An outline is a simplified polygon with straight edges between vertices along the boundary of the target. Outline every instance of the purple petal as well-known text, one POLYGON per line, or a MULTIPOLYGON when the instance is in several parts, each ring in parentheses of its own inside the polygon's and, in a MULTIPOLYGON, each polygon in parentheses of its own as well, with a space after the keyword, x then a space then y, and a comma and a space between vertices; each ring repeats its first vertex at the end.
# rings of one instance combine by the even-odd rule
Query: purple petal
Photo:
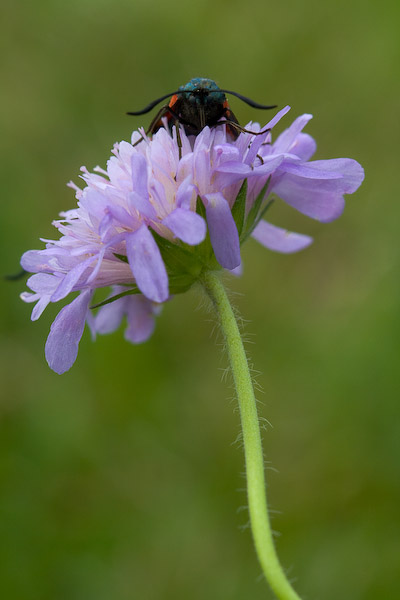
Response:
POLYGON ((205 195, 207 201, 206 210, 206 216, 211 242, 216 257, 221 266, 227 269, 231 270, 239 266, 241 261, 240 256, 240 245, 238 232, 228 203, 221 193, 215 193, 205 195))
POLYGON ((319 181, 314 181, 309 179, 305 179, 289 174, 284 174, 277 183, 274 183, 271 189, 275 193, 287 203, 302 213, 314 219, 324 222, 329 222, 339 217, 342 213, 344 209, 345 203, 343 196, 339 193, 332 191, 324 190, 319 181))
POLYGON ((288 105, 282 109, 267 123, 265 127, 263 127, 263 130, 267 129, 271 129, 289 112, 291 107, 288 105))
POLYGON ((156 205, 158 208, 158 215, 163 210, 167 212, 169 205, 167 201, 166 194, 166 189, 164 185, 154 177, 151 180, 149 187, 150 188, 150 192, 156 205))
POLYGON ((156 302, 162 302, 166 300, 169 294, 168 285, 168 278, 163 260, 158 247, 152 235, 144 224, 138 230, 126 236, 126 246, 128 261, 137 284, 139 288, 146 297, 156 302))
POLYGON ((316 180, 319 179, 343 179, 343 176, 341 172, 334 170, 324 170, 313 167, 313 162, 304 163, 299 161, 295 162, 291 162, 287 159, 282 166, 282 171, 302 177, 316 180))
POLYGON ((284 159, 284 155, 273 155, 269 156, 263 157, 263 163, 254 168, 249 168, 251 167, 238 162, 238 168, 231 163, 218 170, 214 176, 214 185, 220 189, 223 189, 244 179, 248 178, 250 183, 252 177, 258 178, 272 174, 281 165, 284 159))
POLYGON ((239 266, 231 270, 230 269, 230 273, 237 277, 240 277, 243 273, 243 264, 240 264, 239 266))
POLYGON ((29 303, 37 302, 40 298, 40 295, 35 293, 26 292, 22 292, 20 295, 20 297, 24 302, 29 303))
MULTIPOLYGON (((123 297, 99 308, 97 313, 94 318, 94 329, 96 333, 103 334, 113 333, 119 326, 126 311, 126 297, 123 297)), ((109 297, 116 295, 119 291, 114 290, 109 297)))
POLYGON ((126 303, 128 326, 124 335, 125 339, 135 344, 141 343, 145 341, 150 337, 154 330, 155 325, 155 321, 152 303, 143 296, 130 296, 126 298, 126 303))
POLYGON ((143 155, 136 151, 131 158, 132 178, 133 190, 138 194, 143 197, 148 197, 147 180, 147 163, 146 159, 143 155))
POLYGON ((23 295, 22 300, 30 302, 38 300, 38 301, 32 311, 31 318, 32 321, 37 321, 49 303, 52 295, 54 291, 57 287, 60 281, 59 277, 46 273, 39 273, 30 277, 27 281, 27 286, 37 294, 23 295))
POLYGON ((214 172, 221 173, 237 174, 240 176, 237 178, 243 178, 247 176, 251 172, 251 168, 247 165, 239 161, 228 161, 221 164, 214 172))
POLYGON ((114 218, 108 210, 101 220, 98 227, 98 231, 103 241, 107 238, 110 232, 113 228, 113 222, 114 218))
MULTIPOLYGON (((318 171, 330 172, 339 174, 342 178, 328 179, 303 177, 289 173, 284 173, 272 184, 272 190, 286 202, 304 214, 323 222, 329 222, 340 216, 344 208, 345 202, 342 194, 352 193, 359 187, 364 177, 364 172, 362 168, 356 161, 349 159, 334 159, 330 160, 307 162, 307 169, 312 168, 318 171)), ((281 168, 284 172, 285 165, 281 168)))
POLYGON ((146 217, 150 219, 156 219, 157 215, 156 212, 147 195, 145 197, 140 195, 134 191, 129 194, 129 200, 130 206, 138 211, 140 215, 146 217))
POLYGON ((31 318, 32 322, 38 320, 43 312, 50 302, 51 296, 52 295, 43 295, 38 301, 36 305, 34 307, 32 311, 31 318))
POLYGON ((287 231, 271 224, 263 220, 261 220, 252 233, 252 235, 256 240, 269 249, 279 252, 286 253, 291 253, 299 251, 305 248, 311 244, 313 240, 310 236, 287 231))
POLYGON ((189 176, 184 179, 180 185, 176 194, 176 203, 177 207, 189 209, 191 205, 191 200, 193 195, 194 187, 191 181, 191 177, 189 176))
POLYGON ((109 203, 109 201, 105 194, 103 194, 96 190, 88 187, 82 192, 82 197, 79 202, 79 205, 87 211, 90 222, 96 228, 103 217, 109 203))
POLYGON ((314 139, 309 134, 299 133, 295 141, 290 148, 290 153, 294 154, 299 157, 303 161, 308 161, 316 151, 316 143, 314 139))
POLYGON ((115 204, 113 205, 110 204, 108 208, 109 212, 115 220, 125 227, 132 228, 136 227, 138 222, 138 218, 131 215, 126 209, 121 206, 115 204))
POLYGON ((266 128, 264 134, 260 134, 254 137, 248 150, 245 158, 245 162, 250 165, 254 162, 262 144, 264 143, 266 139, 269 134, 268 128, 266 128))
POLYGON ((107 246, 103 246, 100 250, 97 257, 97 262, 94 268, 88 278, 86 283, 90 283, 95 280, 101 268, 104 256, 107 249, 107 246))
POLYGON ((29 272, 34 272, 32 273, 49 271, 52 272, 53 270, 52 266, 48 264, 49 257, 45 250, 31 250, 26 252, 22 255, 20 263, 23 269, 29 272))
POLYGON ((342 179, 338 184, 340 191, 346 194, 354 193, 364 180, 364 170, 358 162, 352 159, 345 158, 333 159, 313 161, 308 162, 307 166, 317 171, 341 173, 342 179))
POLYGON ((27 285, 31 290, 40 294, 53 294, 60 281, 60 278, 48 273, 37 273, 28 278, 27 285))
POLYGON ((241 154, 238 147, 234 146, 230 143, 223 143, 214 147, 213 158, 212 162, 215 169, 218 170, 220 166, 227 162, 241 162, 241 154))
POLYGON ((304 114, 296 119, 289 128, 284 131, 277 139, 273 145, 273 149, 274 153, 289 152, 290 149, 295 142, 297 137, 305 126, 312 118, 312 114, 304 114))
POLYGON ((193 179, 193 153, 191 152, 181 157, 183 158, 179 161, 178 168, 176 178, 177 182, 182 182, 188 178, 191 182, 193 179))
POLYGON ((72 290, 75 285, 86 270, 90 265, 98 256, 92 256, 77 265, 67 273, 60 283, 56 290, 52 296, 51 301, 56 302, 62 299, 68 295, 72 290))
POLYGON ((271 156, 267 156, 263 157, 263 162, 255 168, 252 172, 255 176, 263 175, 263 176, 272 174, 282 163, 285 157, 281 155, 276 156, 275 154, 271 156))
POLYGON ((173 234, 184 242, 190 245, 196 245, 202 242, 206 235, 206 224, 203 218, 195 212, 181 208, 177 208, 161 221, 165 225, 171 230, 173 234))
POLYGON ((194 152, 197 152, 201 147, 204 148, 210 148, 211 144, 211 139, 214 134, 215 134, 215 130, 212 131, 208 126, 207 126, 202 129, 202 130, 199 135, 196 136, 194 146, 194 152))
POLYGON ((232 163, 226 164, 215 172, 213 176, 213 187, 219 189, 223 189, 244 179, 253 175, 254 171, 247 165, 237 162, 239 163, 232 164, 232 163))
MULTIPOLYGON (((118 328, 124 316, 127 315, 128 326, 124 335, 127 340, 135 344, 143 342, 152 334, 155 325, 154 320, 154 304, 142 295, 128 295, 100 308, 95 317, 93 327, 95 333, 106 334, 113 332, 118 328)), ((123 286, 114 286, 111 297, 126 290, 123 286)))
MULTIPOLYGON (((200 148, 194 152, 193 157, 194 179, 197 185, 199 193, 205 193, 210 190, 211 180, 211 176, 210 153, 208 149, 200 148)), ((197 136, 195 144, 195 149, 197 141, 202 134, 205 130, 204 128, 201 133, 197 136)))
POLYGON ((45 351, 46 359, 51 369, 60 375, 71 368, 76 359, 78 351, 79 343, 83 333, 87 311, 92 294, 92 290, 89 289, 84 291, 68 305, 61 310, 52 324, 49 335, 46 342, 45 351))

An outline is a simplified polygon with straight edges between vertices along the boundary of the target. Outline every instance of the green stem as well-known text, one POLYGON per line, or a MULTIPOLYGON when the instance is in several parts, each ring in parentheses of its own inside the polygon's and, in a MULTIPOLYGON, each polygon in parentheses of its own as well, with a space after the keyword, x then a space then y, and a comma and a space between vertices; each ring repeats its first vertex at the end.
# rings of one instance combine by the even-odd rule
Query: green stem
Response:
POLYGON ((274 593, 279 600, 301 600, 298 595, 291 586, 277 557, 268 515, 264 473, 264 462, 259 423, 255 397, 247 359, 242 340, 236 319, 224 287, 217 274, 207 272, 202 277, 202 284, 214 304, 225 339, 240 409, 245 455, 248 501, 251 527, 257 554, 265 576, 274 593))

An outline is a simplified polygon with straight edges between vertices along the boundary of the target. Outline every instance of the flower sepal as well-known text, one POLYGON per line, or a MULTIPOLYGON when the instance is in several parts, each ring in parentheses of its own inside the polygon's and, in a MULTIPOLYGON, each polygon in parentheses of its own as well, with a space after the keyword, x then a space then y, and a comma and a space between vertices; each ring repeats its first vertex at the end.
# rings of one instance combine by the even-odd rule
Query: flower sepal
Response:
MULTIPOLYGON (((202 271, 206 270, 210 270, 212 271, 216 270, 221 269, 221 266, 216 259, 210 237, 208 226, 206 235, 203 241, 195 247, 196 256, 202 265, 203 266, 202 271)), ((207 223, 206 208, 200 196, 197 197, 196 211, 207 223)))
POLYGON ((234 202, 232 209, 232 215, 238 231, 240 241, 245 221, 246 205, 247 193, 248 185, 248 181, 249 180, 245 179, 242 184, 237 196, 234 202))
POLYGON ((172 295, 183 293, 187 291, 198 279, 204 268, 204 264, 201 260, 196 251, 197 246, 190 246, 186 244, 172 242, 156 233, 153 229, 152 234, 156 242, 159 249, 167 271, 169 283, 169 290, 172 295))
MULTIPOLYGON (((271 177, 269 177, 254 201, 248 214, 244 226, 239 234, 240 236, 240 242, 243 243, 252 233, 257 225, 261 220, 265 213, 271 205, 273 201, 271 200, 267 201, 263 207, 263 202, 267 195, 267 192, 271 177)), ((244 201, 246 203, 246 197, 244 201)))
POLYGON ((91 305, 88 307, 92 310, 99 308, 118 300, 126 296, 137 294, 141 294, 141 292, 137 286, 133 286, 124 291, 110 296, 104 300, 91 305))

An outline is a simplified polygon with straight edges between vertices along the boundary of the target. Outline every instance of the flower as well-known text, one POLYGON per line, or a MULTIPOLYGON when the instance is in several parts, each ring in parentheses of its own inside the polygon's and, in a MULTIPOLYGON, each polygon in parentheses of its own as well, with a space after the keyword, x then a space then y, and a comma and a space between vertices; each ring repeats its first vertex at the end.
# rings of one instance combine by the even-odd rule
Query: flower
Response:
POLYGON ((271 191, 306 216, 325 222, 338 218, 344 207, 343 195, 353 193, 363 181, 363 169, 355 160, 345 159, 309 161, 317 146, 313 138, 301 132, 312 115, 302 115, 272 143, 271 130, 288 111, 286 106, 264 128, 252 123, 234 141, 224 127, 204 128, 197 137, 187 136, 182 126, 178 133, 161 127, 150 140, 143 131, 133 133, 131 143, 123 141, 115 145, 105 171, 97 166, 92 174, 82 166, 82 178, 86 184, 83 190, 69 182, 76 193, 77 207, 60 214, 61 218, 53 223, 62 236, 57 240, 44 240, 46 249, 26 251, 21 260, 22 267, 33 274, 26 282, 31 291, 20 295, 25 302, 37 302, 32 312, 32 320, 38 319, 49 302, 58 302, 77 290, 81 293, 60 311, 53 323, 46 344, 46 357, 50 367, 58 373, 66 372, 75 361, 86 321, 94 335, 114 331, 125 315, 129 324, 124 337, 135 344, 150 337, 154 327, 154 318, 162 304, 174 294, 186 291, 205 270, 224 268, 235 272, 241 265, 240 246, 250 235, 267 248, 284 253, 297 252, 312 243, 310 236, 288 232, 262 219, 271 191), (95 290, 111 286, 113 291, 95 315, 90 307, 95 290))

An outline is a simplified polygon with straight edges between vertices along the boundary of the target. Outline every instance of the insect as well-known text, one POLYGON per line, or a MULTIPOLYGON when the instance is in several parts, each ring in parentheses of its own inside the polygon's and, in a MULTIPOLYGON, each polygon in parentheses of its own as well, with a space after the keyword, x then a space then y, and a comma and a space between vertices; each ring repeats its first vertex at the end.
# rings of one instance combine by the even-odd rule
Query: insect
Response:
POLYGON ((235 96, 254 108, 261 109, 274 109, 277 105, 262 105, 236 92, 219 88, 213 80, 206 78, 193 78, 187 84, 180 86, 178 90, 164 95, 153 101, 140 111, 128 112, 127 115, 141 115, 149 112, 162 101, 170 97, 169 103, 161 107, 152 121, 147 132, 151 135, 163 126, 162 118, 166 116, 170 129, 175 124, 181 123, 188 135, 198 135, 205 126, 213 127, 224 123, 233 139, 237 139, 239 132, 248 131, 239 125, 238 121, 231 109, 225 95, 230 94, 235 96))

